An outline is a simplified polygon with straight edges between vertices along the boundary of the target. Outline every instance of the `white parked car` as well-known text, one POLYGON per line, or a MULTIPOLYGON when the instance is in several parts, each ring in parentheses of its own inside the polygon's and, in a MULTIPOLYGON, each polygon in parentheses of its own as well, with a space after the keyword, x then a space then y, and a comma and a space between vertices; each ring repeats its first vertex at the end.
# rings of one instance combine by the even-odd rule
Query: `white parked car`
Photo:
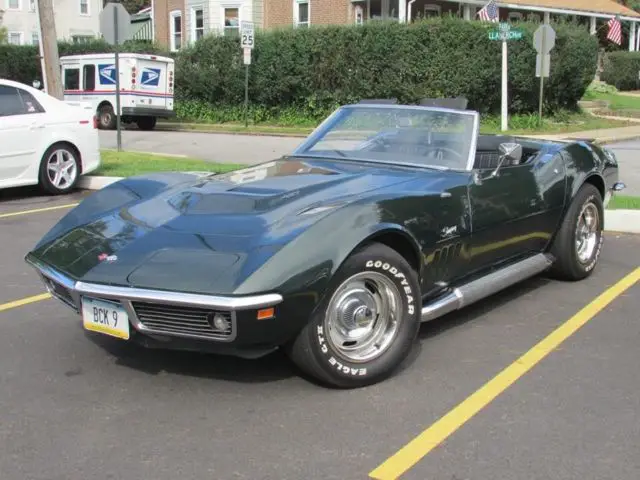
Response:
POLYGON ((76 185, 80 176, 96 170, 101 165, 96 115, 89 103, 85 106, 80 103, 62 101, 30 86, 12 81, 0 79, 0 188, 34 185, 39 185, 47 192, 53 194, 62 194, 71 191, 76 185))

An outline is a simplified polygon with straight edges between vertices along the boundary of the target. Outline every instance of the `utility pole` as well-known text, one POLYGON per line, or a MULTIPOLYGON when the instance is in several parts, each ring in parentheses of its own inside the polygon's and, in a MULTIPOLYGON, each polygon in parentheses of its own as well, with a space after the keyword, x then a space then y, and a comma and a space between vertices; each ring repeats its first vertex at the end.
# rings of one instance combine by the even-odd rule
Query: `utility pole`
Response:
POLYGON ((61 100, 63 99, 63 93, 60 75, 58 46, 52 0, 37 0, 37 4, 40 26, 40 36, 43 60, 44 64, 43 79, 45 79, 46 90, 48 94, 61 100))

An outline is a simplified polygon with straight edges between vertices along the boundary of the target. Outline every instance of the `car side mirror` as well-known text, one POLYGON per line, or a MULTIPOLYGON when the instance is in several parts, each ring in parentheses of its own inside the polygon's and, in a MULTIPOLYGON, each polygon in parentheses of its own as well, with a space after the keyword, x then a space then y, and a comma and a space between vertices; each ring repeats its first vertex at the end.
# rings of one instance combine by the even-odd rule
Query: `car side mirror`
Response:
POLYGON ((523 152, 522 145, 515 143, 503 143, 499 145, 500 159, 498 164, 494 171, 491 173, 490 177, 496 177, 500 169, 505 162, 509 165, 518 165, 522 158, 523 152))

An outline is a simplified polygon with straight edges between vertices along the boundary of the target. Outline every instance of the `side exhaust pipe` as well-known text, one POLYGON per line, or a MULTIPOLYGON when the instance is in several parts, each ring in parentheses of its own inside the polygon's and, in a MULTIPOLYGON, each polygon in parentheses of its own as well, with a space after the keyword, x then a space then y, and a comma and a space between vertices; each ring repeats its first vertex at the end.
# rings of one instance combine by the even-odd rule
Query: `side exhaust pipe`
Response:
POLYGON ((553 264, 553 256, 541 253, 500 269, 490 274, 456 288, 452 292, 445 295, 424 306, 421 312, 421 322, 430 321, 467 306, 492 295, 512 285, 534 276, 548 269, 553 264))

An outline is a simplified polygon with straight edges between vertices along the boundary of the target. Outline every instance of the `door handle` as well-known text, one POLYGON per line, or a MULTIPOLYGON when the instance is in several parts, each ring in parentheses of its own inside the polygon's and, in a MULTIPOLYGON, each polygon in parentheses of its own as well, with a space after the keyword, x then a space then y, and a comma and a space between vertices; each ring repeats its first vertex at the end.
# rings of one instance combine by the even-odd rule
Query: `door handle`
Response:
POLYGON ((45 125, 41 123, 39 123, 35 122, 31 124, 31 130, 42 129, 46 128, 45 127, 45 125))

